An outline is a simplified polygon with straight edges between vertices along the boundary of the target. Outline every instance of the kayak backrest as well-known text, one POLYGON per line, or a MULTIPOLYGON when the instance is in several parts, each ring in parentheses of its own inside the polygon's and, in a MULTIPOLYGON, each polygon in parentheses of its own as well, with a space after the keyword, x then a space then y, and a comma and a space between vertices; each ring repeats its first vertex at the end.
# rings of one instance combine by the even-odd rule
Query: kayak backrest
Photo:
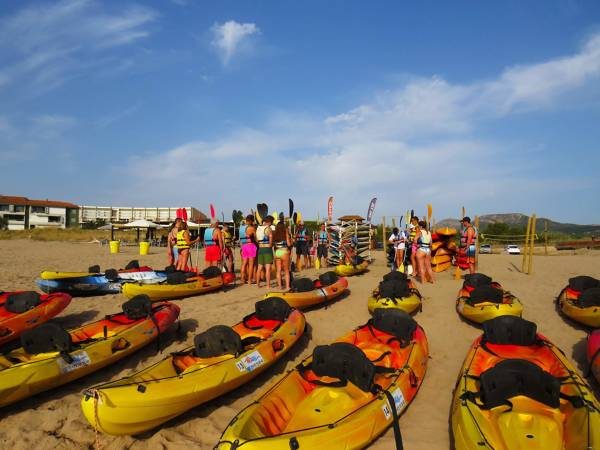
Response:
POLYGON ((593 288, 600 287, 600 281, 592 277, 588 276, 577 276, 569 279, 569 287, 574 290, 582 292, 588 289, 593 288))
POLYGON ((152 315, 152 303, 149 297, 144 294, 135 296, 123 304, 122 307, 124 313, 127 318, 131 320, 137 320, 142 319, 148 317, 152 315))
POLYGON ((222 275, 222 270, 217 267, 213 266, 205 268, 202 272, 202 275, 207 279, 219 277, 222 275))
POLYGON ((408 314, 400 309, 392 308, 376 308, 373 313, 373 317, 370 322, 374 328, 380 331, 391 335, 398 339, 402 345, 411 341, 418 326, 417 322, 408 314))
POLYGON ((164 270, 165 273, 172 273, 176 271, 176 269, 175 265, 168 265, 170 266, 166 266, 164 270))
POLYGON ((530 361, 522 359, 507 359, 500 362, 480 375, 480 385, 481 399, 487 409, 506 404, 511 405, 508 401, 512 396, 523 395, 553 408, 558 408, 560 404, 560 380, 530 361))
POLYGON ((174 271, 176 272, 169 272, 166 274, 167 278, 167 284, 174 285, 184 284, 187 283, 189 278, 195 277, 198 275, 194 272, 174 271))
POLYGON ((338 275, 333 271, 329 271, 319 275, 319 280, 321 284, 323 287, 332 285, 336 283, 339 279, 338 275))
POLYGON ((484 274, 480 273, 476 273, 472 274, 468 274, 464 276, 464 281, 463 286, 465 287, 467 286, 475 288, 482 286, 490 285, 492 282, 492 278, 484 274))
POLYGON ((24 292, 14 293, 7 295, 4 305, 4 308, 8 311, 15 314, 21 314, 34 308, 41 303, 41 299, 40 295, 36 292, 32 291, 28 291, 24 292))
POLYGON ((349 381, 365 392, 371 392, 373 391, 376 368, 361 349, 349 343, 332 343, 334 344, 316 346, 313 351, 311 367, 316 376, 322 377, 325 376, 339 379, 344 384, 349 381))
POLYGON ((91 273, 95 274, 100 273, 100 266, 98 265, 93 265, 88 267, 88 272, 91 273))
POLYGON ((21 337, 21 344, 26 353, 31 354, 35 354, 51 352, 70 352, 73 346, 71 336, 68 332, 58 325, 54 323, 45 323, 33 329, 24 331, 21 337))
POLYGON ((241 338, 237 332, 230 327, 223 325, 216 325, 201 333, 195 336, 194 341, 194 356, 201 358, 207 358, 220 356, 226 354, 231 354, 237 356, 243 352, 243 346, 241 338))
POLYGON ((402 272, 396 271, 391 271, 383 276, 383 281, 394 280, 405 281, 409 280, 406 274, 402 272))
POLYGON ((292 281, 291 286, 292 290, 296 292, 308 292, 314 289, 314 282, 308 278, 294 278, 292 281))
POLYGON ((107 280, 112 281, 117 281, 119 278, 119 274, 117 270, 115 269, 107 269, 104 274, 107 280))
POLYGON ((584 290, 581 294, 578 299, 578 305, 584 308, 589 307, 600 306, 600 286, 595 288, 591 288, 584 290))
POLYGON ((484 331, 482 341, 493 344, 504 345, 512 345, 529 346, 537 344, 539 340, 537 337, 537 327, 535 323, 526 320, 519 317, 507 315, 503 315, 484 322, 483 327, 484 331))
POLYGON ((138 260, 132 260, 125 266, 125 270, 139 269, 140 268, 138 260))
POLYGON ((475 304, 485 302, 499 303, 503 303, 504 295, 503 290, 490 285, 485 285, 476 287, 470 294, 466 301, 470 304, 475 304))
POLYGON ((269 297, 269 298, 256 302, 255 309, 256 317, 260 320, 272 320, 285 321, 291 313, 292 309, 286 301, 278 297, 269 297))
POLYGON ((379 291, 380 297, 385 298, 399 298, 408 297, 410 294, 410 288, 406 280, 396 279, 389 279, 383 281, 379 283, 379 291))

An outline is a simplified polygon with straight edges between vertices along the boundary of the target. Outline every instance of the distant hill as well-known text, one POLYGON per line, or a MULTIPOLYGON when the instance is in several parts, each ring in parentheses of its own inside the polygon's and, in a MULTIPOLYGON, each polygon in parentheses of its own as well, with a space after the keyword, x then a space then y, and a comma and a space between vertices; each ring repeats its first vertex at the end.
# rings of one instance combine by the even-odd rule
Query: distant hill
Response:
MULTIPOLYGON (((587 235, 600 235, 600 225, 583 225, 557 222, 547 218, 537 217, 536 230, 539 233, 544 230, 545 222, 548 221, 548 231, 568 234, 587 235)), ((483 215, 479 217, 479 228, 483 230, 488 224, 497 223, 504 223, 511 226, 517 226, 526 227, 528 222, 529 216, 518 213, 509 213, 507 214, 495 214, 483 215)), ((460 228, 460 223, 458 219, 452 219, 448 218, 436 223, 436 227, 442 227, 446 226, 456 228, 460 228)), ((474 221, 474 216, 470 218, 474 221)))

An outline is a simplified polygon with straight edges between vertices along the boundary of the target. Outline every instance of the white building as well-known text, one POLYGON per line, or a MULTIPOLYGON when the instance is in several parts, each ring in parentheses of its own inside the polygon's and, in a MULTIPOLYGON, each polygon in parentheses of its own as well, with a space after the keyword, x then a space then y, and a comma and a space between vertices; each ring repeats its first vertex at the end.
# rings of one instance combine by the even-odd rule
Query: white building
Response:
POLYGON ((0 195, 0 217, 6 219, 8 230, 20 230, 38 228, 64 228, 78 225, 78 206, 74 204, 66 202, 46 200, 32 200, 25 197, 0 195))
POLYGON ((93 223, 101 221, 116 224, 130 222, 136 220, 147 220, 155 223, 164 224, 172 223, 177 217, 177 213, 178 209, 185 209, 189 220, 198 223, 208 222, 208 217, 198 210, 192 207, 177 208, 163 207, 123 207, 101 206, 79 206, 79 221, 81 224, 88 223, 93 223))

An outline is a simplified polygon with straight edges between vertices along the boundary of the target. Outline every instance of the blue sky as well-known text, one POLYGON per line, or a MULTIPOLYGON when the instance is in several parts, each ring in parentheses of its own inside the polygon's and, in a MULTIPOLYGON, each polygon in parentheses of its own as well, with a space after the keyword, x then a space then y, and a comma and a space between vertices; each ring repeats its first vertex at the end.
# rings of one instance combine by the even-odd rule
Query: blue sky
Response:
POLYGON ((588 0, 418 2, 308 1, 215 2, 186 0, 136 2, 124 1, 64 0, 56 2, 3 2, 0 6, 0 172, 0 193, 72 201, 81 204, 131 206, 175 206, 192 204, 205 212, 212 201, 218 210, 248 209, 258 202, 266 202, 274 209, 284 209, 290 196, 307 218, 325 213, 328 195, 335 195, 334 213, 365 213, 371 196, 379 197, 376 217, 398 215, 410 207, 422 213, 427 203, 433 203, 435 218, 456 217, 464 204, 471 215, 500 212, 532 212, 558 220, 600 224, 597 196, 600 191, 600 2, 588 0))

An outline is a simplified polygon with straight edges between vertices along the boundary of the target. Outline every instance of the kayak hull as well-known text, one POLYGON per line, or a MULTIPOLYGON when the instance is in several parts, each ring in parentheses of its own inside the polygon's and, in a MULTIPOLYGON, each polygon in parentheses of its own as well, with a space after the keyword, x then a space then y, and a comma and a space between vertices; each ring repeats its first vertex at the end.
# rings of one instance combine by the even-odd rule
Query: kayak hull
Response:
POLYGON ((399 309, 409 314, 421 309, 422 305, 422 297, 413 282, 409 279, 408 283, 412 294, 406 297, 390 299, 391 298, 384 298, 380 297, 378 289, 374 291, 372 296, 368 299, 368 309, 371 314, 373 314, 374 310, 378 308, 394 308, 399 309))
POLYGON ((129 298, 139 295, 147 295, 153 301, 175 299, 198 295, 217 290, 223 288, 225 284, 223 276, 213 278, 205 279, 201 277, 194 281, 188 283, 178 284, 168 284, 164 283, 158 284, 125 283, 122 288, 123 294, 129 298))
POLYGON ((600 307, 596 306, 582 307, 584 308, 578 306, 577 301, 579 293, 566 287, 560 294, 557 300, 561 312, 570 319, 575 321, 583 325, 595 328, 600 328, 600 307))
POLYGON ((504 290, 504 294, 503 303, 483 302, 473 305, 469 304, 467 300, 469 296, 469 291, 463 287, 459 292, 456 304, 456 311, 467 320, 480 324, 488 320, 504 315, 508 315, 521 317, 523 310, 523 306, 521 302, 509 292, 504 290))
POLYGON ((345 265, 337 265, 335 268, 335 272, 340 276, 344 277, 356 275, 362 273, 366 271, 369 264, 368 260, 363 262, 357 265, 343 264, 345 265))
POLYGON ((336 282, 328 286, 323 287, 307 292, 272 292, 265 295, 264 298, 278 297, 283 299, 292 307, 300 309, 307 308, 325 303, 331 301, 340 296, 347 291, 348 286, 348 282, 344 277, 340 277, 336 282))

